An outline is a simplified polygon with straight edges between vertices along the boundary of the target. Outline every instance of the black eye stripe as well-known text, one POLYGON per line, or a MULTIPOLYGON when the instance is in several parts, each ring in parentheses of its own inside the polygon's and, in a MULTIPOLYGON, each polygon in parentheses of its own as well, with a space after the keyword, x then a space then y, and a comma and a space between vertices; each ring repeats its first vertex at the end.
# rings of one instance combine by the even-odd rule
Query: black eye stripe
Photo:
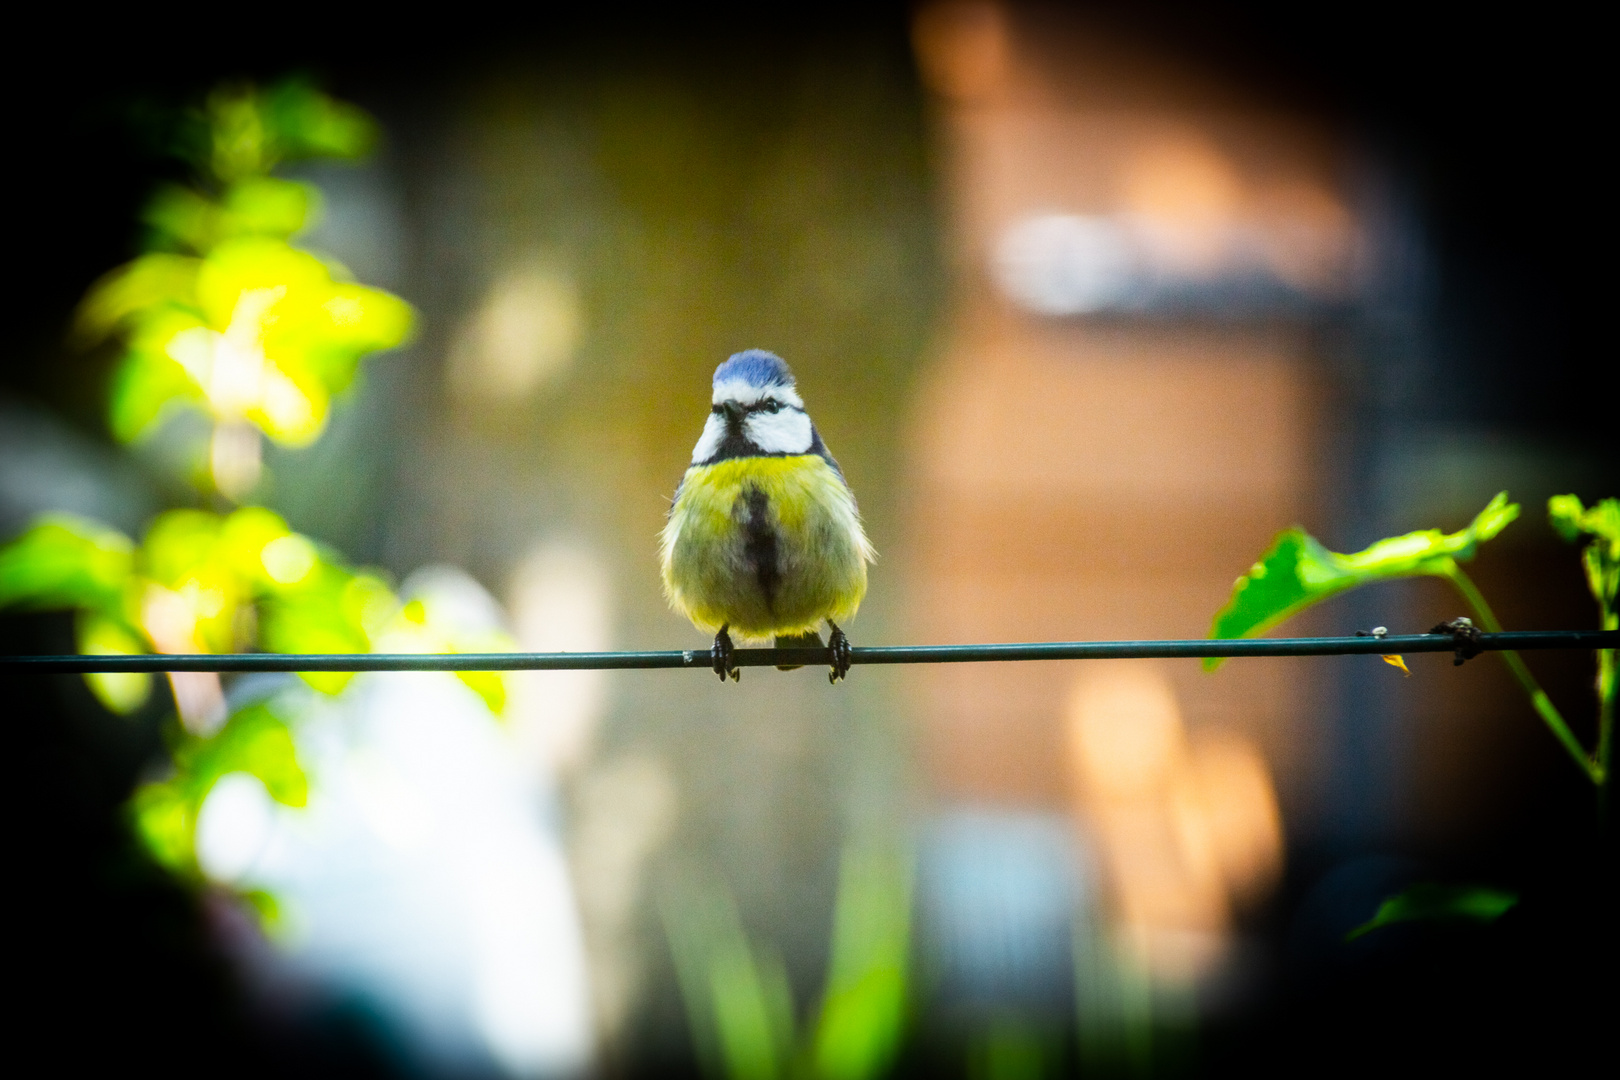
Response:
MULTIPOLYGON (((749 415, 762 412, 773 414, 783 411, 790 411, 803 414, 805 410, 800 406, 772 399, 768 399, 741 407, 744 414, 749 415)), ((737 405, 734 401, 712 405, 711 414, 720 415, 724 413, 727 405, 737 405)))

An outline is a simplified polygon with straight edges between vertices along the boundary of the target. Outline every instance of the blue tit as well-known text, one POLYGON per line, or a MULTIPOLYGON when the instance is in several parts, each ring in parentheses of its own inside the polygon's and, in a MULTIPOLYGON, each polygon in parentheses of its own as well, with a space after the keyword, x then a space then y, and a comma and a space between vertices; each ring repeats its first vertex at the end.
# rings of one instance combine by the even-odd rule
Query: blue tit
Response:
POLYGON ((819 626, 825 621, 831 630, 832 682, 842 680, 849 667, 849 641, 837 624, 854 617, 867 588, 867 563, 874 558, 852 492, 806 412, 787 363, 763 349, 731 355, 714 373, 711 411, 672 504, 662 536, 662 579, 669 604, 704 632, 714 631, 713 666, 720 679, 740 677, 732 659, 732 636, 759 641, 774 639, 777 647, 822 647, 819 626))

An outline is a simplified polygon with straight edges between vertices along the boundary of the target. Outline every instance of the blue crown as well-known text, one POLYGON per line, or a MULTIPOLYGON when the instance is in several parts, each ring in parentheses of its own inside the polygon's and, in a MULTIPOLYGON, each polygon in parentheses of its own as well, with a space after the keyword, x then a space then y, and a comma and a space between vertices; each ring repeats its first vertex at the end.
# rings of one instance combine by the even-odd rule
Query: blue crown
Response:
POLYGON ((723 382, 740 381, 747 385, 762 388, 773 386, 793 387, 794 378, 787 364, 778 356, 765 350, 751 349, 733 355, 715 369, 713 382, 717 385, 723 382))

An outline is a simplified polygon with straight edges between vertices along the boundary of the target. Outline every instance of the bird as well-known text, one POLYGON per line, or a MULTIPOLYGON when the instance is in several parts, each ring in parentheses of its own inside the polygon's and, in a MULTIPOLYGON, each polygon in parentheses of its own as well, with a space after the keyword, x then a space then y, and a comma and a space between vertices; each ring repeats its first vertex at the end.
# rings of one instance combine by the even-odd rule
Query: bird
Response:
POLYGON ((738 680, 733 638, 774 642, 777 648, 821 648, 820 624, 830 627, 831 683, 847 676, 851 655, 848 638, 838 624, 854 617, 867 590, 867 566, 874 558, 852 490, 805 409, 792 372, 780 356, 758 348, 730 355, 714 372, 710 412, 672 501, 661 539, 662 581, 669 605, 703 631, 715 633, 711 661, 720 680, 738 680))

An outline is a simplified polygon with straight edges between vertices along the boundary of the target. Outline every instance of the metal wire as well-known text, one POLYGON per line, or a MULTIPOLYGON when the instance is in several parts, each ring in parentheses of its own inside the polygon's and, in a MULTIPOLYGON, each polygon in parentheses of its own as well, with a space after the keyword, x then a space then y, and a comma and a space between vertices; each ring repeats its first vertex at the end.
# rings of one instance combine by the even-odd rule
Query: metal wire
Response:
MULTIPOLYGON (((222 672, 510 671, 530 670, 713 669, 709 650, 637 652, 396 654, 44 655, 0 656, 0 671, 47 673, 222 672)), ((1214 639, 1056 642, 851 648, 851 664, 914 664, 1124 658, 1213 658, 1346 655, 1452 652, 1458 643, 1450 634, 1258 639, 1214 639)), ((1535 631, 1479 634, 1474 643, 1480 651, 1620 648, 1620 631, 1535 631)), ((830 648, 758 649, 741 648, 732 652, 733 667, 830 664, 830 648)))

